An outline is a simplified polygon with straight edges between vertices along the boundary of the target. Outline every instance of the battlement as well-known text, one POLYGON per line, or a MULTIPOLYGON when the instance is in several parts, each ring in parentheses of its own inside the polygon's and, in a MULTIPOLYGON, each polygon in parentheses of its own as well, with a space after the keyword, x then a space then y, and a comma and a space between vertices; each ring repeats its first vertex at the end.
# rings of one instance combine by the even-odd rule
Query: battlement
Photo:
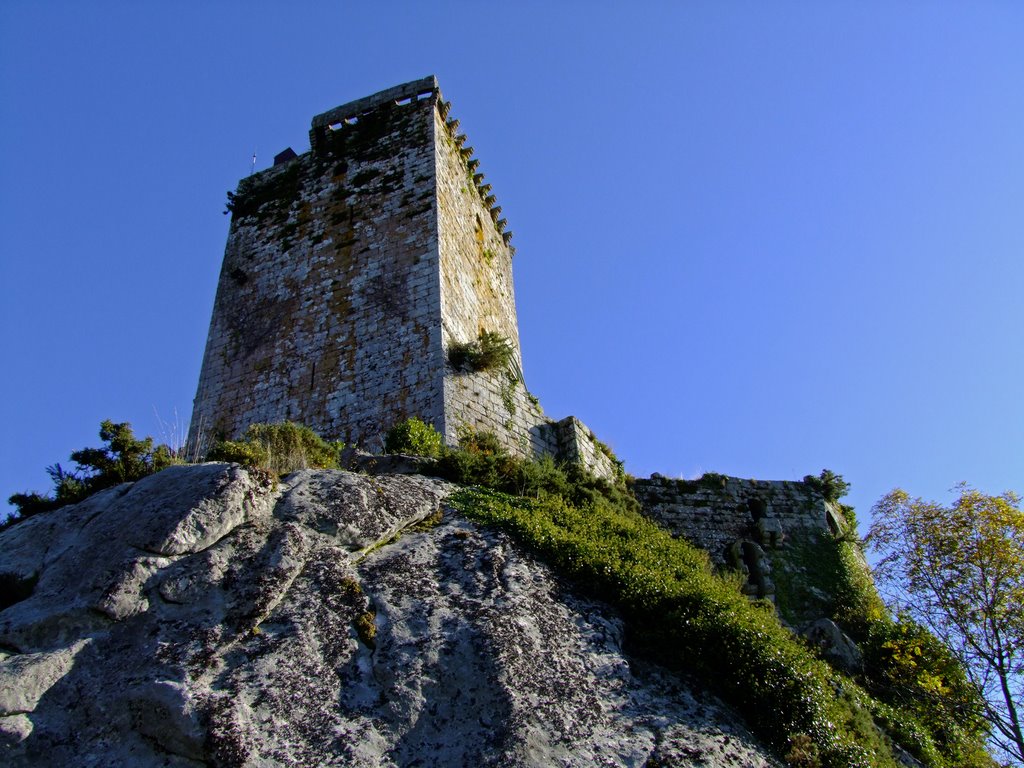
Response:
POLYGON ((440 90, 435 76, 430 76, 386 89, 372 95, 351 101, 313 117, 311 122, 310 141, 312 151, 316 153, 323 144, 323 139, 328 131, 341 129, 346 125, 355 125, 361 116, 387 103, 400 105, 425 98, 440 97, 440 90))

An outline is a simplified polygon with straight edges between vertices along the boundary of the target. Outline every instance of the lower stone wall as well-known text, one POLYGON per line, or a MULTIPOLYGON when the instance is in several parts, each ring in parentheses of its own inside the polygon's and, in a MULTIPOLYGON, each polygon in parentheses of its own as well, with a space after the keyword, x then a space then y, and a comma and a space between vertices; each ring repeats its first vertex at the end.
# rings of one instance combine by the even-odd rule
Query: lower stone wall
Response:
POLYGON ((558 459, 581 464, 597 477, 613 479, 619 469, 619 464, 605 445, 598 440, 593 432, 576 417, 570 416, 551 425, 557 437, 558 459))
POLYGON ((467 429, 493 433, 512 455, 523 457, 547 454, 558 455, 558 445, 546 426, 550 420, 546 418, 538 402, 531 397, 520 380, 503 371, 496 371, 448 373, 445 378, 445 418, 444 431, 446 442, 451 445, 457 445, 460 431, 467 429))
POLYGON ((596 476, 611 479, 615 476, 617 466, 607 449, 578 418, 571 416, 556 422, 545 415, 539 403, 526 389, 521 380, 502 371, 468 373, 451 373, 445 377, 444 438, 449 445, 457 445, 460 431, 467 429, 493 433, 512 455, 524 458, 550 455, 559 461, 579 463, 596 476))
POLYGON ((768 548, 780 545, 787 535, 792 536, 798 532, 837 530, 839 525, 835 512, 818 491, 801 481, 760 481, 709 474, 698 480, 672 479, 655 474, 649 479, 637 479, 632 488, 646 515, 676 536, 684 538, 707 552, 716 565, 732 565, 730 551, 738 541, 751 541, 768 548))

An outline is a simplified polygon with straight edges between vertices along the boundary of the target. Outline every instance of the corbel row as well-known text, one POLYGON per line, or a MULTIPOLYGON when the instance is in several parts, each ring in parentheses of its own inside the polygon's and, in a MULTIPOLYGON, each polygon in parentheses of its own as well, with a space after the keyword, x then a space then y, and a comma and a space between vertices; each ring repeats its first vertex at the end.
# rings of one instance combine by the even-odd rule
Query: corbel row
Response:
POLYGON ((480 161, 473 157, 474 150, 473 146, 466 146, 467 136, 458 132, 460 123, 456 118, 448 119, 451 105, 449 101, 438 101, 438 107, 440 118, 444 121, 450 137, 462 160, 466 165, 467 171, 483 203, 488 210, 497 231, 501 236, 505 245, 514 253, 515 249, 510 244, 513 234, 511 230, 506 230, 507 220, 500 217, 501 206, 496 205, 496 197, 492 192, 492 185, 484 182, 484 174, 478 171, 480 161))

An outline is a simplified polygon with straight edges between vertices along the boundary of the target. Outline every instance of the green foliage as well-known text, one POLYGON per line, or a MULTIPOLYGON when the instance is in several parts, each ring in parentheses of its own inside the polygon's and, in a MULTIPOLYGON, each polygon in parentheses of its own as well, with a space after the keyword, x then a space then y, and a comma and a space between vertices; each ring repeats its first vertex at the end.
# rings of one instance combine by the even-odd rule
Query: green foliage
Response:
POLYGON ((516 390, 516 386, 519 382, 517 375, 510 370, 505 370, 500 386, 500 397, 505 408, 510 417, 515 415, 516 411, 515 394, 516 390))
POLYGON ((729 476, 714 472, 704 472, 697 481, 699 485, 711 489, 715 489, 724 488, 729 476))
POLYGON ((803 478, 804 483, 817 490, 822 494, 826 501, 836 502, 848 493, 849 489, 849 483, 845 482, 841 475, 835 473, 828 469, 823 469, 818 477, 808 475, 803 478))
POLYGON ((87 475, 85 481, 93 490, 139 479, 178 462, 168 446, 162 444, 154 447, 152 437, 136 440, 129 423, 116 423, 106 420, 101 425, 99 436, 107 445, 100 448, 85 448, 72 453, 71 457, 87 475))
POLYGON ((343 447, 342 443, 325 441, 308 427, 291 422, 249 425, 241 441, 218 441, 206 456, 208 460, 237 462, 248 467, 264 469, 276 475, 284 475, 300 469, 313 468, 337 468, 339 454, 343 447))
POLYGON ((63 506, 53 497, 35 492, 13 493, 8 499, 9 504, 14 505, 16 509, 15 513, 4 520, 0 527, 4 527, 17 521, 63 506))
POLYGON ((46 468, 54 487, 51 495, 43 495, 35 492, 17 493, 9 497, 9 502, 18 508, 15 518, 8 518, 8 523, 79 501, 100 490, 125 482, 135 481, 173 464, 181 463, 166 444, 154 445, 152 438, 136 439, 129 423, 116 423, 106 419, 100 424, 99 437, 107 444, 98 448, 84 448, 72 453, 70 457, 77 465, 76 469, 69 472, 58 463, 46 468))
POLYGON ((818 747, 807 734, 792 734, 790 741, 790 747, 785 756, 786 764, 795 768, 820 768, 821 764, 818 747))
POLYGON ((836 562, 834 578, 835 582, 833 618, 854 640, 861 641, 868 639, 874 625, 889 620, 889 611, 878 593, 857 545, 840 537, 824 536, 818 549, 819 555, 826 563, 830 561, 836 562))
POLYGON ((376 633, 375 612, 367 610, 357 616, 354 622, 354 626, 358 635, 363 643, 372 650, 376 648, 376 633))
POLYGON ((480 331, 477 341, 460 344, 453 344, 449 349, 449 361, 455 369, 478 372, 495 371, 512 371, 515 353, 509 339, 497 333, 489 331, 480 331))
POLYGON ((894 720, 916 724, 921 731, 909 745, 919 747, 918 757, 926 760, 929 748, 950 756, 950 764, 961 766, 984 764, 979 735, 984 729, 980 719, 981 703, 977 690, 970 684, 959 661, 934 635, 906 614, 900 614, 897 619, 872 622, 868 636, 860 645, 865 655, 866 686, 878 698, 894 707, 894 720))
POLYGON ((858 521, 855 510, 853 506, 836 502, 836 504, 843 518, 844 528, 843 537, 850 541, 855 541, 859 544, 863 543, 859 540, 858 525, 858 521))
POLYGON ((599 440, 590 432, 590 438, 598 452, 602 454, 610 460, 613 473, 617 481, 624 481, 626 476, 623 462, 618 458, 607 444, 599 440))
POLYGON ((385 437, 385 452, 391 454, 397 453, 434 458, 439 456, 444 446, 443 438, 433 425, 424 422, 416 417, 410 417, 393 426, 387 433, 385 437))
POLYGON ((562 496, 578 504, 586 504, 601 498, 609 499, 626 508, 636 511, 640 507, 626 487, 624 476, 612 482, 592 475, 577 463, 557 463, 551 456, 543 456, 538 459, 521 459, 510 456, 493 433, 468 429, 460 431, 460 446, 458 450, 445 449, 432 468, 434 474, 464 485, 478 485, 525 497, 562 496))
POLYGON ((237 463, 250 468, 267 468, 270 463, 270 456, 268 451, 259 443, 240 441, 228 441, 224 440, 218 442, 211 448, 206 457, 207 461, 217 461, 237 463))
POLYGON ((241 182, 237 193, 228 192, 225 213, 232 213, 234 218, 255 216, 260 220, 271 217, 277 224, 283 224, 293 201, 297 198, 302 182, 299 163, 294 163, 283 169, 266 176, 249 177, 241 182))
POLYGON ((874 584, 857 544, 840 537, 825 535, 815 540, 793 540, 782 550, 773 552, 773 569, 779 613, 793 625, 821 615, 830 617, 857 643, 864 656, 864 665, 855 678, 876 700, 869 706, 893 737, 927 766, 988 766, 981 747, 983 730, 976 716, 977 699, 972 688, 966 684, 962 668, 935 637, 903 615, 894 621, 874 584))

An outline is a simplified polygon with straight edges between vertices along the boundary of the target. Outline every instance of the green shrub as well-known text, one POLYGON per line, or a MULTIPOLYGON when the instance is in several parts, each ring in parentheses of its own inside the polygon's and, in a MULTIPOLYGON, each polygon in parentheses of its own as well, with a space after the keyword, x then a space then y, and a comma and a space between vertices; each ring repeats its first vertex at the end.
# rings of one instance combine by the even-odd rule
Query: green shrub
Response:
POLYGON ((848 493, 850 485, 841 476, 828 469, 823 469, 819 476, 808 475, 803 478, 803 482, 813 488, 820 492, 826 501, 836 502, 848 493))
POLYGON ((514 350, 509 339, 497 333, 489 331, 480 331, 477 341, 451 345, 449 349, 449 361, 455 369, 479 372, 490 371, 512 371, 514 359, 514 350))
POLYGON ((458 432, 460 450, 473 455, 495 456, 508 454, 498 437, 492 432, 463 427, 458 432))
POLYGON ((220 461, 237 463, 249 468, 264 468, 270 466, 270 454, 261 444, 241 441, 218 441, 208 453, 206 457, 207 461, 220 461))
POLYGON ((86 472, 86 481, 93 490, 139 479, 178 462, 168 445, 154 445, 151 436, 138 441, 134 436, 129 423, 114 423, 107 420, 101 423, 100 436, 108 445, 100 448, 86 448, 72 453, 71 458, 86 472))
POLYGON ((559 495, 576 504, 587 504, 603 498, 633 511, 639 511, 639 505, 627 487, 625 473, 617 474, 613 481, 596 477, 576 462, 559 463, 547 455, 534 459, 512 457, 493 433, 464 428, 460 433, 459 449, 445 449, 429 470, 433 474, 463 485, 478 485, 525 497, 537 497, 545 495, 559 495))
POLYGON ((397 453, 436 458, 441 454, 444 445, 442 436, 433 425, 428 424, 415 417, 410 417, 393 426, 387 433, 385 437, 385 452, 391 454, 397 453))
POLYGON ((74 452, 69 456, 77 465, 75 470, 68 472, 58 463, 46 468, 54 487, 50 496, 33 492, 17 493, 9 497, 9 502, 17 507, 16 516, 8 519, 5 524, 79 501, 100 490, 125 482, 135 481, 173 464, 182 463, 166 444, 154 445, 153 438, 136 439, 129 423, 120 423, 104 420, 100 425, 99 436, 107 444, 98 448, 84 448, 74 452))
POLYGON ((946 646, 908 615, 901 614, 894 620, 889 619, 873 622, 865 639, 860 645, 865 657, 865 686, 879 699, 894 707, 889 719, 905 729, 911 724, 928 737, 923 739, 916 734, 909 750, 921 759, 926 760, 929 748, 955 758, 951 763, 958 766, 983 765, 978 734, 984 729, 980 714, 983 703, 976 689, 969 683, 961 665, 946 646), (922 754, 912 747, 918 744, 922 754))
POLYGON ((793 734, 790 738, 790 747, 785 756, 786 763, 794 768, 820 768, 821 764, 818 747, 807 734, 793 734))
POLYGON ((354 621, 354 626, 361 641, 372 650, 376 648, 376 634, 377 630, 375 620, 375 612, 368 610, 358 615, 354 621))
POLYGON ((451 481, 468 485, 476 485, 513 490, 520 461, 509 456, 493 433, 468 429, 462 429, 459 434, 460 446, 458 450, 443 450, 432 468, 433 473, 451 481))
POLYGON ((813 615, 828 615, 858 644, 865 661, 855 680, 873 697, 866 705, 891 736, 926 766, 988 766, 983 748, 983 729, 976 712, 980 702, 975 691, 968 685, 962 669, 946 647, 922 627, 903 617, 893 619, 878 592, 856 544, 840 536, 824 535, 814 540, 796 539, 773 555, 778 608, 783 617, 796 625, 813 615))
POLYGON ((729 478, 729 476, 714 472, 704 472, 698 480, 699 485, 711 489, 717 489, 724 488, 729 478))
POLYGON ((294 164, 266 178, 249 177, 240 183, 237 194, 228 190, 225 213, 232 213, 234 219, 253 216, 260 220, 271 217, 278 223, 283 223, 292 203, 297 197, 303 181, 298 164, 294 164))
POLYGON ((272 424, 261 423, 250 425, 240 441, 218 441, 207 455, 207 460, 234 461, 249 467, 265 469, 276 475, 284 475, 297 470, 309 468, 337 468, 339 455, 343 447, 342 443, 325 441, 308 427, 291 422, 272 424))

